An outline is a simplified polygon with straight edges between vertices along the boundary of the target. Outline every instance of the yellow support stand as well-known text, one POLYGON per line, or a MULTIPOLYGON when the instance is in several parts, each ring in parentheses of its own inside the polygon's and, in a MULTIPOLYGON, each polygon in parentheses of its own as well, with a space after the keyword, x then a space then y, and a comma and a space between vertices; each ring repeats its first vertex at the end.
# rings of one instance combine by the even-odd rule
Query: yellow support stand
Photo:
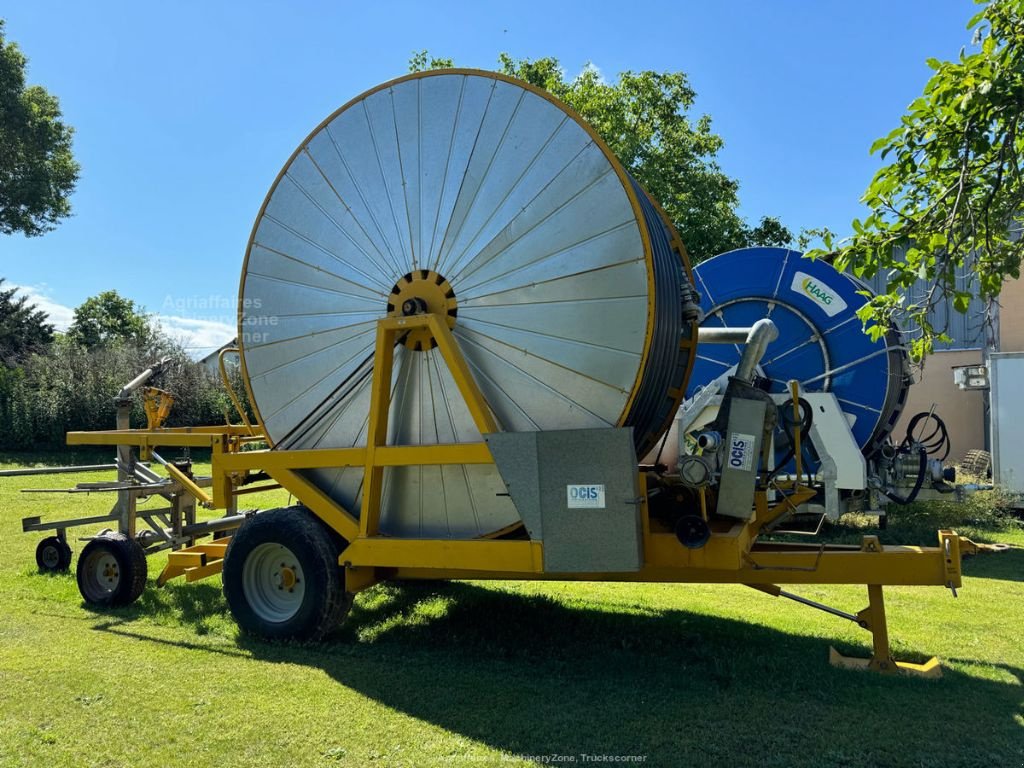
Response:
POLYGON ((857 614, 858 624, 872 633, 873 652, 871 658, 855 658, 842 655, 834 647, 830 647, 830 663, 834 666, 847 669, 868 670, 888 674, 904 674, 929 678, 940 678, 942 674, 940 663, 937 658, 933 657, 923 664, 896 661, 892 658, 889 642, 882 585, 868 584, 869 605, 857 614))
POLYGON ((428 332, 445 361, 479 431, 483 434, 497 432, 499 428, 446 322, 433 313, 408 316, 390 316, 379 321, 375 348, 367 444, 364 450, 364 474, 362 510, 359 522, 361 538, 372 538, 378 534, 384 464, 378 454, 392 453, 394 466, 427 464, 462 463, 474 450, 485 455, 487 464, 493 461, 485 444, 401 446, 387 446, 388 427, 394 350, 399 334, 406 335, 423 331, 428 332))
POLYGON ((162 586, 172 579, 184 575, 188 583, 221 573, 225 553, 231 538, 226 536, 219 539, 198 544, 168 553, 168 562, 157 580, 157 585, 162 586))

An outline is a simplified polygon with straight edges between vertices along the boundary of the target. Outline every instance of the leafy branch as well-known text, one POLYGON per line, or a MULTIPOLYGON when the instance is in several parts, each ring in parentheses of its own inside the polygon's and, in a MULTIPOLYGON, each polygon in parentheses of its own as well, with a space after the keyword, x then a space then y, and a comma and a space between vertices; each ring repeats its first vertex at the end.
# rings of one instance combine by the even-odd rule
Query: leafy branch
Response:
POLYGON ((933 73, 920 96, 912 102, 897 128, 872 144, 871 151, 890 161, 876 173, 862 199, 870 211, 864 219, 852 221, 853 236, 838 243, 830 237, 808 255, 831 258, 837 267, 867 279, 884 273, 887 291, 873 297, 858 313, 875 338, 897 323, 912 332, 911 353, 919 361, 932 351, 936 340, 948 341, 947 328, 934 326, 935 308, 945 303, 964 314, 973 298, 980 297, 991 311, 1005 280, 1018 278, 1024 249, 1024 183, 1021 172, 1024 143, 1024 0, 975 0, 984 7, 967 24, 974 31, 971 54, 962 49, 957 61, 926 60, 933 73), (907 291, 923 282, 924 298, 909 301, 907 291))

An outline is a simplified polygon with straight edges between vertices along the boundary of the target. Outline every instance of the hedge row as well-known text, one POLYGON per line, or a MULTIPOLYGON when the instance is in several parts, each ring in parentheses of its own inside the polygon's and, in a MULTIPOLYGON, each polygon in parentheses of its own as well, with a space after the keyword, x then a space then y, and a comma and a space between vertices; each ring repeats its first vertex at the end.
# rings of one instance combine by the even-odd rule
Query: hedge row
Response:
MULTIPOLYGON (((64 447, 66 431, 112 429, 115 425, 115 396, 123 386, 159 358, 154 352, 122 344, 88 349, 60 340, 51 345, 45 354, 32 354, 18 367, 0 366, 0 450, 43 450, 64 447)), ((165 371, 148 383, 175 394, 175 402, 167 426, 188 426, 223 423, 228 412, 234 422, 239 421, 219 378, 181 350, 173 349, 169 353, 172 361, 165 371)), ((144 427, 146 422, 141 395, 136 395, 131 418, 133 427, 144 427)), ((232 388, 241 392, 240 381, 235 380, 232 388)))

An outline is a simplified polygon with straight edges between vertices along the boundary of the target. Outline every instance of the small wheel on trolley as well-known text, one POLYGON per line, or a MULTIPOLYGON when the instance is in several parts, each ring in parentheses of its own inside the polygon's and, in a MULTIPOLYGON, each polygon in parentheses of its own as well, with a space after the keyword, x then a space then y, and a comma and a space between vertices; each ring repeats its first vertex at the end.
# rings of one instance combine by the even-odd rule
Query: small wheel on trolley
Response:
POLYGON ((42 539, 37 547, 36 552, 36 563, 41 573, 60 573, 69 571, 72 558, 72 550, 65 540, 56 535, 42 539))
POLYGON ((684 514, 677 521, 675 527, 675 533, 678 540, 689 549, 701 549, 710 539, 711 532, 708 524, 702 517, 692 514, 684 514))
POLYGON ((223 570, 224 594, 235 620, 244 632, 266 639, 293 639, 318 641, 340 623, 351 607, 352 595, 345 590, 344 575, 338 563, 339 544, 323 523, 303 506, 264 511, 242 524, 232 538, 225 555, 223 570))
POLYGON ((76 575, 79 589, 87 604, 102 607, 126 606, 137 600, 144 590, 148 573, 145 554, 138 542, 120 533, 106 532, 92 539, 84 548, 78 560, 76 575))

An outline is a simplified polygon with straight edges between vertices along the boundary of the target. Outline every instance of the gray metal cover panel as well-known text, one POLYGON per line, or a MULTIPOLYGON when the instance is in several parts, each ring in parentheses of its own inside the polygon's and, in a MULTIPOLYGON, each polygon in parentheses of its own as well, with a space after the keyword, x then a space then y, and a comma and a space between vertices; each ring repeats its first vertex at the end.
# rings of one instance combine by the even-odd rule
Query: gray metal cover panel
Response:
POLYGON ((517 510, 530 539, 538 541, 543 541, 543 520, 540 493, 540 463, 538 452, 537 432, 506 432, 489 434, 484 436, 509 496, 517 510))
MULTIPOLYGON (((481 73, 437 72, 392 83, 351 102, 315 131, 285 166, 256 222, 243 273, 239 340, 252 397, 272 445, 294 449, 365 445, 372 355, 377 320, 385 315, 390 291, 402 276, 416 269, 433 269, 448 279, 459 301, 455 336, 477 381, 504 430, 612 427, 622 418, 641 371, 648 325, 650 284, 643 237, 630 196, 611 159, 573 116, 551 101, 514 83, 481 73)), ((519 520, 491 466, 401 467, 385 472, 381 530, 392 535, 468 538, 496 531, 519 520)), ((389 444, 421 444, 477 441, 481 438, 438 351, 396 350, 389 444)), ((312 481, 350 511, 360 513, 362 470, 355 468, 310 471, 312 481)))
POLYGON ((639 492, 632 429, 598 429, 494 434, 485 436, 499 469, 533 539, 542 540, 544 545, 544 569, 546 573, 628 572, 640 570, 642 563, 642 536, 638 500, 639 492), (604 485, 604 508, 570 508, 567 499, 568 485, 604 485))
POLYGON ((1024 493, 1024 440, 1019 425, 1024 423, 1024 399, 1021 395, 1021 383, 1024 379, 1024 353, 992 353, 988 359, 990 382, 990 399, 993 475, 994 483, 1014 494, 1024 493))
POLYGON ((753 514, 752 508, 763 442, 766 405, 764 401, 739 398, 733 398, 729 406, 728 427, 724 449, 725 457, 723 461, 716 508, 718 514, 740 519, 749 519, 753 514), (749 441, 737 466, 733 464, 733 443, 738 439, 749 441))

